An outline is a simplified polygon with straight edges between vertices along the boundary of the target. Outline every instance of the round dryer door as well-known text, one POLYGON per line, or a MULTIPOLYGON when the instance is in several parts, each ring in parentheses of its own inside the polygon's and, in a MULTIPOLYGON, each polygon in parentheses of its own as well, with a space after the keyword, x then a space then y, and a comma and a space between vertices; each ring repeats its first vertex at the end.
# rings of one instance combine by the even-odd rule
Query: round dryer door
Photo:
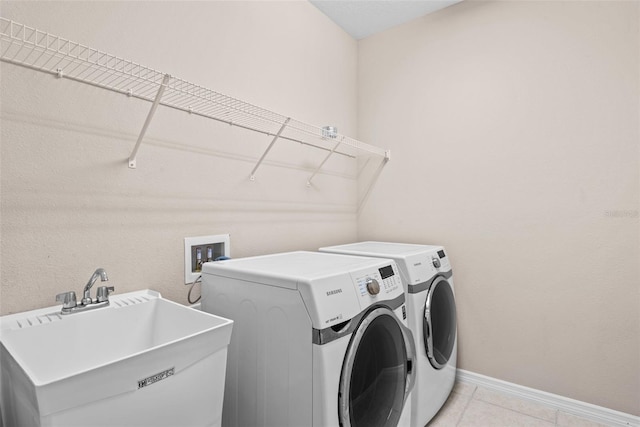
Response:
POLYGON ((456 336, 456 309, 455 300, 452 288, 446 279, 442 277, 438 277, 431 286, 428 292, 425 307, 423 323, 423 327, 424 341, 427 354, 431 364, 437 369, 441 369, 448 363, 454 348, 456 336))
POLYGON ((367 313, 353 334, 346 354, 340 379, 339 398, 339 418, 341 427, 377 427, 396 426, 400 418, 405 399, 413 384, 414 379, 412 369, 413 353, 413 341, 408 330, 390 309, 385 307, 378 307, 367 313))

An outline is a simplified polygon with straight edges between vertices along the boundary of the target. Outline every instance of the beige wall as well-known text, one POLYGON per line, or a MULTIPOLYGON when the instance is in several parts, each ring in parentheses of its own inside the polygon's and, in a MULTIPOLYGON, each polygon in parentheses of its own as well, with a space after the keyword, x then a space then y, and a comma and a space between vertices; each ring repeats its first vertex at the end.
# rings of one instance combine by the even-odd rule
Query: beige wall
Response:
POLYGON ((472 2, 468 1, 359 42, 359 133, 360 139, 391 148, 393 156, 358 220, 359 238, 444 244, 452 257, 459 312, 459 366, 464 369, 640 416, 639 135, 639 2, 472 2))
MULTIPOLYGON (((184 237, 230 233, 232 257, 300 249, 314 250, 342 239, 356 239, 356 165, 333 157, 308 189, 305 180, 327 153, 284 141, 276 144, 251 183, 248 175, 272 138, 160 107, 138 154, 138 169, 132 170, 125 164, 148 112, 148 103, 2 62, 1 159, 1 314, 54 305, 55 294, 68 290, 79 292, 96 267, 105 267, 118 293, 151 287, 167 297, 186 304, 187 288, 184 284, 184 237)), ((218 91, 319 126, 333 125, 348 136, 356 133, 357 43, 308 2, 1 2, 0 15, 137 62, 218 91)))
POLYGON ((392 160, 384 169, 360 216, 356 216, 356 182, 352 164, 332 160, 310 190, 304 185, 309 172, 325 155, 285 143, 278 145, 251 183, 247 176, 270 139, 160 107, 140 152, 136 171, 125 164, 148 110, 145 102, 1 63, 1 265, 0 312, 4 314, 51 305, 56 292, 80 290, 95 267, 104 266, 118 292, 150 287, 179 302, 186 302, 182 260, 184 236, 231 233, 232 256, 240 256, 337 244, 358 238, 445 244, 450 251, 454 265, 460 322, 460 368, 640 415, 640 353, 638 117, 638 2, 466 2, 357 44, 306 2, 91 2, 1 2, 0 14, 315 124, 336 124, 342 132, 392 150, 392 160))

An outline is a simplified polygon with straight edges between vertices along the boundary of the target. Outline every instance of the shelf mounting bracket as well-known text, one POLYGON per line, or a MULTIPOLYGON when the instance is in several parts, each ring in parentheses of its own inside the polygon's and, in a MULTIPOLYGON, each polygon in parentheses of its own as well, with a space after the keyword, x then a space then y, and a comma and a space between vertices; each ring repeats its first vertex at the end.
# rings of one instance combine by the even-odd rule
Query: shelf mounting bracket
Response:
POLYGON ((286 127, 290 120, 289 116, 284 122, 279 130, 265 151, 262 155, 253 169, 250 176, 250 181, 255 181, 255 173, 265 158, 286 127))
POLYGON ((171 77, 169 74, 165 74, 159 88, 150 110, 148 114, 133 150, 128 160, 128 164, 129 168, 136 169, 136 156, 139 148, 149 125, 153 117, 158 106, 169 81, 171 77))
POLYGON ((311 186, 311 181, 324 165, 326 162, 337 149, 343 141, 345 137, 343 135, 340 139, 331 150, 324 159, 321 163, 315 170, 312 174, 308 179, 306 184, 308 188, 309 187, 311 186))
POLYGON ((390 159, 390 150, 386 150, 384 156, 373 175, 369 184, 366 189, 362 198, 358 204, 357 210, 358 216, 361 212, 362 208, 366 202, 370 194, 372 189, 374 186, 384 167, 390 159))

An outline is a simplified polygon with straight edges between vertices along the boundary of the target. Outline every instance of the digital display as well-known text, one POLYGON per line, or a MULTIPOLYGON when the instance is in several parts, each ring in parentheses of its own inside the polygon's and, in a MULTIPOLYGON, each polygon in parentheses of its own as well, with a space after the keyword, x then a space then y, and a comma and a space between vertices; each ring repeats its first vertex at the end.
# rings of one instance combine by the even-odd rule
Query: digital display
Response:
POLYGON ((379 271, 383 280, 394 275, 393 267, 390 265, 379 269, 379 271))
POLYGON ((446 256, 444 250, 439 250, 438 253, 439 258, 441 259, 445 257, 446 256))

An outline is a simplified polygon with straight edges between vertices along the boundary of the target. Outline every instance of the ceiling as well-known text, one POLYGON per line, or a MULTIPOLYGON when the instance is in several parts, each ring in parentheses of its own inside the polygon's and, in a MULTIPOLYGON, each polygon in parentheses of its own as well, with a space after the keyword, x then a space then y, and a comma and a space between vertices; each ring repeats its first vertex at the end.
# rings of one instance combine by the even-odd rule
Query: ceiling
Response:
POLYGON ((308 0, 355 39, 360 39, 404 23, 457 3, 463 0, 308 0))

